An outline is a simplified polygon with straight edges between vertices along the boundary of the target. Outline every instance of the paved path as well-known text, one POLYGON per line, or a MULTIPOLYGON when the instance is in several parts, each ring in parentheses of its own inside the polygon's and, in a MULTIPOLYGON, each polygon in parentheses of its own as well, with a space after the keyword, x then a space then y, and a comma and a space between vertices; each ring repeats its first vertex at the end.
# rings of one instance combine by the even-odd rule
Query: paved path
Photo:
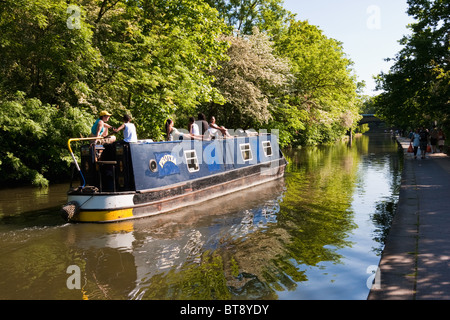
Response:
POLYGON ((405 159, 398 208, 386 244, 380 263, 379 272, 376 277, 380 280, 370 292, 369 300, 450 300, 450 157, 443 154, 429 154, 426 159, 414 159, 412 154, 407 153, 409 141, 403 138, 397 138, 405 152, 405 159))

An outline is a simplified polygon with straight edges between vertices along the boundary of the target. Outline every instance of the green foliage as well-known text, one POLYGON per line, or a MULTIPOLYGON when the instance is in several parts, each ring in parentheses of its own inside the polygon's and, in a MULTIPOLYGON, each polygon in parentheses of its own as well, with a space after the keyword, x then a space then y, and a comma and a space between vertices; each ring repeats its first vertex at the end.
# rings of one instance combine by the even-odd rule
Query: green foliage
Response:
POLYGON ((450 0, 433 1, 425 0, 409 0, 408 14, 412 16, 417 20, 410 27, 412 34, 403 38, 400 42, 404 47, 393 59, 395 63, 388 73, 383 73, 378 76, 378 88, 385 91, 376 98, 375 104, 377 108, 377 114, 391 124, 405 128, 422 125, 430 126, 433 121, 437 121, 448 127, 450 123, 450 104, 449 97, 450 71, 448 62, 450 57, 450 26, 448 19, 450 12, 450 0))
POLYGON ((195 299, 198 300, 229 300, 231 296, 225 280, 223 276, 223 260, 221 256, 214 253, 204 252, 201 257, 201 261, 198 265, 194 264, 190 264, 184 265, 181 271, 171 269, 167 274, 158 274, 152 278, 148 288, 143 296, 144 299, 152 300, 164 296, 168 299, 175 300, 195 299))
POLYGON ((360 118, 361 100, 357 93, 358 84, 351 68, 352 63, 346 56, 340 43, 323 35, 322 31, 306 22, 295 21, 294 17, 277 5, 278 1, 239 2, 229 1, 209 1, 216 4, 220 12, 231 27, 235 27, 248 36, 244 37, 237 35, 227 37, 231 44, 228 53, 230 59, 221 63, 219 69, 213 73, 217 80, 214 85, 226 99, 226 103, 207 105, 202 108, 210 115, 215 115, 221 124, 232 128, 279 129, 281 146, 306 144, 311 145, 334 142, 351 130, 355 129, 360 118), (264 17, 277 17, 276 27, 270 27, 264 17), (274 10, 270 16, 265 10, 269 5, 274 10), (249 32, 249 26, 253 26, 253 32, 249 32))
MULTIPOLYGON (((105 109, 113 113, 110 124, 119 125, 123 112, 132 114, 140 138, 162 139, 163 126, 167 117, 175 117, 182 126, 189 116, 201 111, 216 116, 219 122, 231 128, 278 129, 282 146, 325 143, 339 139, 349 128, 355 128, 358 117, 358 107, 355 78, 352 74, 351 65, 338 42, 323 35, 321 31, 305 22, 297 22, 294 15, 285 9, 281 0, 244 1, 226 0, 79 0, 70 5, 64 0, 2 0, 0 4, 0 148, 1 181, 31 182, 41 186, 58 177, 67 177, 70 160, 66 146, 68 138, 88 135, 90 127, 100 111, 105 109)), ((446 71, 436 66, 441 79, 446 79, 446 71)))
POLYGON ((72 161, 67 151, 67 137, 72 137, 81 132, 89 132, 90 124, 95 118, 84 115, 80 110, 71 107, 58 109, 42 102, 36 98, 26 99, 23 92, 18 92, 13 98, 7 101, 0 101, 0 109, 2 113, 0 120, 0 182, 5 183, 10 181, 23 182, 30 182, 34 185, 41 186, 49 185, 47 178, 56 178, 67 173, 72 161))
POLYGON ((361 124, 363 125, 358 126, 356 132, 359 133, 363 134, 369 132, 370 130, 369 124, 367 123, 365 124, 361 124))
POLYGON ((226 101, 223 105, 212 103, 207 107, 209 115, 214 115, 221 123, 230 128, 251 128, 258 129, 267 124, 272 118, 273 106, 279 103, 280 96, 279 92, 285 91, 290 81, 290 67, 286 60, 275 56, 273 52, 272 44, 267 35, 261 32, 255 27, 251 36, 232 35, 223 38, 231 44, 228 50, 229 60, 223 62, 211 72, 216 80, 214 85, 226 101))
POLYGON ((204 0, 212 7, 217 9, 221 18, 232 28, 245 35, 251 35, 255 26, 262 30, 267 31, 271 34, 273 34, 285 26, 289 18, 295 16, 283 7, 283 0, 204 0))
POLYGON ((71 30, 67 27, 67 2, 61 0, 53 1, 29 1, 25 0, 13 1, 9 0, 0 2, 0 45, 2 54, 0 54, 0 89, 7 93, 24 92, 29 96, 54 105, 75 105, 86 93, 90 74, 98 64, 100 58, 98 50, 91 45, 92 31, 88 25, 81 23, 81 29, 71 30), (19 36, 21 41, 16 41, 19 36))
POLYGON ((201 102, 213 100, 218 94, 211 86, 212 78, 205 72, 216 66, 218 60, 226 58, 227 43, 215 40, 225 31, 225 25, 217 18, 217 11, 200 1, 160 0, 150 0, 146 1, 119 1, 103 14, 97 13, 96 2, 86 0, 86 6, 90 6, 88 21, 96 27, 94 42, 102 52, 103 64, 96 74, 97 80, 94 89, 109 109, 127 110, 134 115, 140 137, 158 139, 162 137, 161 132, 166 118, 174 113, 183 114, 190 112, 201 102))
POLYGON ((101 1, 85 0, 78 3, 79 12, 67 12, 68 2, 51 0, 17 1, 0 1, 0 85, 2 121, 2 132, 14 133, 14 137, 2 136, 0 159, 2 167, 2 180, 30 181, 36 184, 45 184, 48 178, 61 175, 69 160, 66 143, 70 137, 87 136, 91 125, 99 111, 106 109, 116 115, 111 124, 118 124, 123 112, 133 113, 141 138, 160 138, 164 120, 174 112, 184 113, 196 107, 201 102, 211 100, 220 95, 211 87, 212 77, 205 72, 214 67, 218 60, 226 58, 227 43, 215 40, 227 27, 217 18, 217 12, 202 1, 101 1), (78 19, 80 28, 68 28, 68 20, 72 15, 78 19), (11 95, 18 91, 24 92, 19 100, 11 95), (17 35, 21 36, 21 41, 17 41, 17 35))
POLYGON ((278 122, 287 123, 289 131, 295 131, 298 143, 312 145, 336 141, 350 129, 355 128, 357 123, 360 118, 359 113, 360 105, 357 94, 357 84, 351 68, 352 63, 346 56, 340 43, 323 35, 321 30, 307 22, 291 21, 288 27, 283 30, 276 37, 276 51, 282 56, 288 58, 292 66, 292 71, 295 80, 290 90, 287 101, 293 114, 280 113, 281 118, 278 122), (301 123, 292 123, 292 117, 301 119, 301 123))

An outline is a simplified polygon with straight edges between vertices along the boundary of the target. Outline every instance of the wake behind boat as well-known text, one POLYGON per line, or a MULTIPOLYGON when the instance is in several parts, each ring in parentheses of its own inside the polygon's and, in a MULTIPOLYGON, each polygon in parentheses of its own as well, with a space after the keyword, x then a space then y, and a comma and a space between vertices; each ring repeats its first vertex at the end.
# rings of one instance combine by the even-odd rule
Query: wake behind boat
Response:
POLYGON ((244 133, 239 136, 225 139, 205 140, 183 140, 168 142, 139 141, 135 143, 116 142, 112 144, 100 146, 90 143, 81 146, 81 164, 78 165, 71 148, 71 143, 77 141, 92 140, 91 138, 79 139, 70 139, 68 143, 69 149, 80 173, 82 186, 71 188, 68 193, 68 202, 62 209, 63 218, 71 222, 110 222, 127 220, 165 213, 184 207, 194 205, 227 194, 242 190, 283 177, 287 162, 280 149, 276 136, 271 134, 244 133))

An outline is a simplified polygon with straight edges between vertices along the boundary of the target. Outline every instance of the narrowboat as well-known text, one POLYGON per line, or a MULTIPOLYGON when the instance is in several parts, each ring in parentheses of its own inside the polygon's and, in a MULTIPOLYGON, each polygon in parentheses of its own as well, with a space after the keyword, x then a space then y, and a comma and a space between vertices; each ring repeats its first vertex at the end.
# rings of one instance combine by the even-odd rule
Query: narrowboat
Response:
POLYGON ((79 165, 72 151, 71 142, 90 140, 93 138, 70 139, 68 143, 69 150, 80 175, 80 187, 70 187, 68 194, 68 202, 61 210, 64 219, 70 222, 86 222, 101 223, 121 221, 145 217, 170 212, 188 206, 193 206, 211 199, 250 188, 283 177, 287 162, 280 149, 276 135, 242 132, 242 134, 228 138, 208 140, 182 140, 165 142, 141 141, 135 143, 117 142, 100 146, 88 141, 81 145, 81 160, 79 165))

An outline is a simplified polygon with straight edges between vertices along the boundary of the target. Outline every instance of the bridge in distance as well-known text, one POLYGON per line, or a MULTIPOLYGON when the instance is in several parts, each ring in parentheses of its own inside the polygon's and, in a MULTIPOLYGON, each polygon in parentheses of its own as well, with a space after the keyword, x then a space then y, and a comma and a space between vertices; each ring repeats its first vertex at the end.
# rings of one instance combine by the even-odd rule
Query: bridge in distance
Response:
POLYGON ((363 118, 361 119, 359 123, 360 125, 368 123, 370 124, 373 123, 379 123, 379 124, 383 123, 383 121, 376 117, 375 114, 362 114, 363 118))

